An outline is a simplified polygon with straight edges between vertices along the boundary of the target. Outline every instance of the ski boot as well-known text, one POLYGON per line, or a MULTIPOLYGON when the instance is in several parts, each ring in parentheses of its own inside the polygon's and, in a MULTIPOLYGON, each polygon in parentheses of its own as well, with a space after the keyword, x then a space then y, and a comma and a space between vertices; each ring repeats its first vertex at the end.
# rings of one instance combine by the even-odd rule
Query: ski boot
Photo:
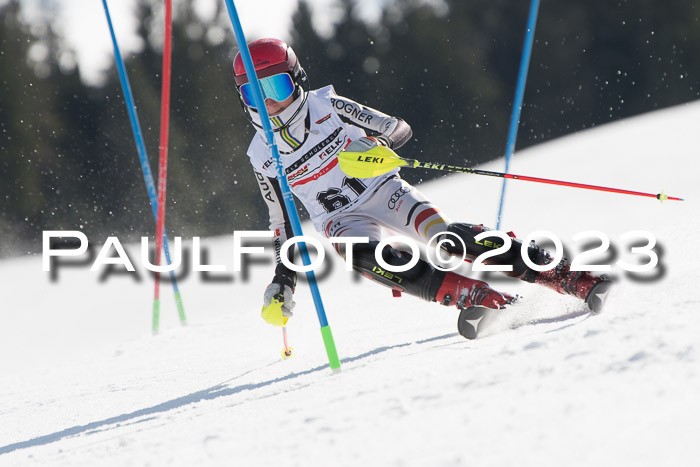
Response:
MULTIPOLYGON (((533 282, 542 285, 561 294, 572 295, 584 301, 591 312, 599 314, 602 310, 608 294, 612 285, 612 281, 606 275, 594 276, 589 272, 585 271, 570 271, 571 266, 564 257, 556 267, 548 271, 538 272, 533 282)), ((539 264, 545 264, 551 261, 551 256, 545 250, 540 250, 541 257, 545 260, 539 264)))
POLYGON ((507 294, 501 293, 493 289, 485 282, 468 278, 451 272, 447 272, 435 297, 435 300, 446 306, 455 305, 461 310, 474 306, 480 306, 495 309, 503 309, 507 305, 515 301, 516 297, 507 294))
MULTIPOLYGON (((521 258, 522 243, 511 231, 508 234, 512 239, 511 247, 505 252, 484 263, 487 264, 508 264, 513 266, 513 270, 504 274, 527 282, 540 284, 559 293, 572 295, 584 301, 590 310, 595 313, 601 312, 612 283, 606 276, 594 276, 588 272, 582 271, 571 271, 569 264, 565 258, 552 270, 541 272, 531 269, 521 258)), ((448 231, 463 240, 465 249, 460 245, 448 245, 442 246, 449 255, 466 255, 467 261, 491 250, 499 245, 493 242, 489 245, 483 240, 477 243, 476 236, 490 230, 482 225, 459 223, 453 223, 448 226, 448 231)), ((552 260, 550 253, 537 245, 532 241, 527 249, 527 254, 532 262, 539 265, 549 264, 552 260)))

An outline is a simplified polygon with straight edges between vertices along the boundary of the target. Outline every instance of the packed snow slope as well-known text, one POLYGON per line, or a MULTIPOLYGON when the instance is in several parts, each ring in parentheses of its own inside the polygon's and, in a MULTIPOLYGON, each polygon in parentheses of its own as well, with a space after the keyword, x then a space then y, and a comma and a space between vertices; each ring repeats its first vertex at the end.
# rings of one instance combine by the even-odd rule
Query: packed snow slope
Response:
MULTIPOLYGON (((698 270, 700 101, 597 128, 518 152, 512 161, 512 173, 652 192, 663 190, 686 201, 661 203, 652 199, 514 181, 509 182, 502 231, 514 230, 521 237, 540 229, 558 234, 573 257, 586 245, 572 240, 577 233, 596 229, 611 238, 611 249, 590 261, 644 263, 646 258, 630 251, 646 242, 620 239, 625 232, 644 230, 656 236, 659 265, 647 274, 630 274, 613 265, 616 286, 602 315, 590 316, 578 301, 532 285, 486 275, 494 287, 524 296, 521 303, 504 312, 495 333, 471 342, 456 334, 456 310, 409 297, 393 298, 388 290, 345 271, 344 265, 328 252, 331 266, 320 275, 322 295, 342 362, 341 374, 329 370, 308 285, 297 286, 297 307, 287 329, 296 358, 281 360, 282 335, 260 318, 261 296, 271 276, 271 264, 258 255, 246 274, 232 272, 232 236, 204 240, 208 264, 225 264, 229 270, 206 279, 192 272, 180 282, 190 324, 179 326, 170 287, 164 287, 161 332, 152 337, 150 327, 153 281, 139 264, 138 247, 127 247, 139 275, 90 272, 90 263, 59 268, 54 282, 35 256, 0 263, 0 366, 0 466, 199 465, 368 465, 375 466, 524 465, 696 465, 700 454, 700 274, 698 270)), ((458 174, 419 187, 451 218, 494 226, 501 180, 458 174)), ((502 160, 482 167, 501 172, 502 160)), ((90 239, 99 247, 106 239, 90 239)))

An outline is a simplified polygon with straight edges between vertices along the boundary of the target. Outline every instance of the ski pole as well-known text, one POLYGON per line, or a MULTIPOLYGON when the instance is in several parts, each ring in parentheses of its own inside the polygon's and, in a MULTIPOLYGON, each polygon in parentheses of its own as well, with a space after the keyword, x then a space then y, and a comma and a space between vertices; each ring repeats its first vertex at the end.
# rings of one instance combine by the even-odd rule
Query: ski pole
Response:
POLYGON ((348 175, 357 178, 371 178, 388 172, 398 167, 421 168, 452 172, 464 173, 548 184, 631 195, 656 198, 661 202, 668 200, 684 201, 682 198, 668 196, 663 192, 656 194, 564 181, 490 171, 430 162, 423 162, 401 157, 388 147, 382 146, 377 146, 363 153, 351 152, 341 152, 338 156, 340 168, 348 175))
POLYGON ((282 309, 284 298, 282 292, 273 297, 269 305, 263 307, 261 315, 268 323, 282 327, 282 334, 284 346, 282 353, 282 359, 289 359, 292 355, 293 349, 288 344, 286 325, 288 321, 288 317, 284 316, 282 309))
POLYGON ((287 359, 293 356, 293 350, 288 344, 287 333, 286 326, 282 328, 283 340, 284 344, 284 348, 282 351, 282 357, 283 359, 287 359))

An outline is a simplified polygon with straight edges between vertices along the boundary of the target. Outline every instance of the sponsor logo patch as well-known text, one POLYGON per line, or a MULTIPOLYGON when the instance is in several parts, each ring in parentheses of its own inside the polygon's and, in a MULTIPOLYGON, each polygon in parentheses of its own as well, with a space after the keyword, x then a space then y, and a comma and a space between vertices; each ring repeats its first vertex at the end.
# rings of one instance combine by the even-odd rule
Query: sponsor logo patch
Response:
POLYGON ((324 122, 330 118, 331 116, 330 112, 329 114, 315 122, 315 124, 320 124, 324 122))
POLYGON ((288 176, 288 180, 291 181, 305 174, 308 170, 308 165, 306 165, 294 173, 288 176))
POLYGON ((377 266, 373 266, 372 271, 376 274, 385 278, 392 282, 394 282, 400 284, 403 282, 403 279, 399 276, 383 269, 377 266))
POLYGON ((292 187, 295 187, 299 185, 303 185, 313 181, 317 180, 321 177, 326 174, 334 168, 338 163, 337 157, 330 162, 318 172, 304 179, 299 180, 291 184, 292 187))
POLYGON ((343 130, 342 128, 338 128, 324 140, 319 143, 306 153, 299 159, 284 170, 287 175, 291 173, 300 167, 315 155, 322 151, 330 144, 340 135, 343 130))
POLYGON ((411 191, 410 187, 401 187, 391 195, 387 205, 389 209, 394 209, 396 206, 396 204, 400 198, 411 191))

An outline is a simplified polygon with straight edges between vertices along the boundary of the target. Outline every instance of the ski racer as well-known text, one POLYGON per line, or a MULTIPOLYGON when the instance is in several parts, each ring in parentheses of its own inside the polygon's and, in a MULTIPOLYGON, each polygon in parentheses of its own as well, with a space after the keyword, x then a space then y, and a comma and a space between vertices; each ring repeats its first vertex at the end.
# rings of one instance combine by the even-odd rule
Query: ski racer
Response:
MULTIPOLYGON (((465 243, 446 247, 446 253, 472 259, 492 249, 475 240, 475 236, 488 229, 481 225, 453 222, 414 187, 401 178, 397 169, 375 177, 362 179, 349 177, 339 168, 337 156, 341 151, 364 152, 380 144, 396 150, 409 141, 413 132, 406 122, 336 94, 332 85, 310 91, 308 78, 292 48, 281 40, 268 38, 250 42, 249 48, 261 86, 284 173, 292 193, 301 201, 309 213, 315 229, 328 237, 369 237, 369 243, 353 244, 353 268, 365 276, 393 289, 397 297, 403 292, 427 301, 464 309, 473 306, 503 308, 516 300, 514 296, 494 290, 485 282, 437 269, 422 259, 406 272, 389 274, 375 261, 375 248, 381 239, 381 227, 424 243, 437 234, 448 232, 457 236, 465 243)), ((280 247, 293 233, 282 197, 277 170, 269 149, 240 53, 234 59, 234 78, 244 112, 257 130, 247 152, 269 211, 270 228, 274 233, 276 264, 274 277, 264 293, 263 317, 272 324, 284 325, 293 312, 296 274, 281 262, 280 247), (274 298, 282 303, 276 314, 267 311, 274 298)), ((511 249, 485 264, 508 264, 514 267, 507 275, 547 287, 559 293, 572 295, 584 301, 592 311, 599 312, 611 282, 605 278, 571 270, 565 258, 553 269, 540 273, 527 266, 520 254, 522 242, 513 237, 511 249)), ((406 265, 411 259, 410 255, 387 245, 380 253, 384 261, 391 266, 406 265)), ((547 251, 533 244, 527 248, 529 258, 537 265, 548 264, 553 259, 547 251)), ((343 244, 334 244, 335 249, 345 258, 346 252, 343 244)))

